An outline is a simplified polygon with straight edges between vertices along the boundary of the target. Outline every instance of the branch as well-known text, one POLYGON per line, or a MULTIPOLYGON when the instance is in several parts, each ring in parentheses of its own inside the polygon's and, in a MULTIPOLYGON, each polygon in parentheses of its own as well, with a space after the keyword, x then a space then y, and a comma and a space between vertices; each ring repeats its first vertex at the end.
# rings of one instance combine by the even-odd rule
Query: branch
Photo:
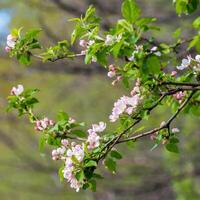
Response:
POLYGON ((129 138, 116 142, 118 143, 122 143, 130 141, 135 141, 140 138, 153 134, 163 129, 165 129, 169 127, 172 122, 178 115, 188 103, 191 99, 195 93, 197 91, 192 91, 188 98, 181 104, 173 116, 162 126, 158 128, 156 128, 152 130, 145 132, 129 138))
POLYGON ((200 83, 192 83, 184 82, 186 83, 182 82, 162 82, 161 85, 169 85, 182 86, 191 86, 196 87, 200 86, 200 83))

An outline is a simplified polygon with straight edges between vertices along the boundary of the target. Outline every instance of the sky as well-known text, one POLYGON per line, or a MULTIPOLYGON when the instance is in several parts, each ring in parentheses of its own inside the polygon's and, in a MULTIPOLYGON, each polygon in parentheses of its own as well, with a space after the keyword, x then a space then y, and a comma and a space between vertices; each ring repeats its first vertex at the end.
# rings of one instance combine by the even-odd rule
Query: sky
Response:
POLYGON ((7 10, 3 9, 0 9, 0 42, 2 45, 3 41, 5 41, 6 36, 9 32, 9 28, 8 27, 10 26, 8 26, 10 22, 11 18, 10 13, 10 11, 6 9, 7 10))

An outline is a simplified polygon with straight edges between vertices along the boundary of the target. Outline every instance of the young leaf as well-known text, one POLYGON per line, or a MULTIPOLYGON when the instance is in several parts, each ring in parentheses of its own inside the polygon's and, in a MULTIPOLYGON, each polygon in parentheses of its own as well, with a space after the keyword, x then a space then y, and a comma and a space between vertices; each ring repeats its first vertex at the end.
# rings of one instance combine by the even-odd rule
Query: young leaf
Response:
POLYGON ((177 147, 176 143, 169 143, 166 145, 166 149, 171 152, 175 153, 179 153, 178 146, 177 147))
POLYGON ((72 131, 72 133, 73 134, 79 137, 83 138, 87 136, 87 135, 84 131, 80 130, 76 130, 72 131))
POLYGON ((109 158, 107 158, 104 163, 106 168, 113 173, 117 172, 116 171, 116 163, 113 159, 109 158))
POLYGON ((94 167, 95 166, 96 167, 97 166, 97 162, 93 160, 89 160, 85 165, 85 167, 94 167))
POLYGON ((125 0, 122 5, 122 9, 121 9, 123 17, 128 21, 131 23, 135 22, 140 15, 141 11, 137 4, 136 4, 135 0, 125 0))
POLYGON ((110 156, 113 158, 118 159, 122 159, 122 155, 117 151, 116 150, 112 150, 110 153, 110 156))

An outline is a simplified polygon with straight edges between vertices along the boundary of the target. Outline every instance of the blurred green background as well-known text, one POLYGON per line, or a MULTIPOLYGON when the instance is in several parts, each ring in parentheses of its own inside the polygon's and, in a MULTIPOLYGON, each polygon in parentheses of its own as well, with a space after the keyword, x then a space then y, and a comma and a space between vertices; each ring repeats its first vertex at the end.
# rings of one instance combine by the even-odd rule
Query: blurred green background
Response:
MULTIPOLYGON (((108 174, 102 167, 101 172, 105 175, 105 179, 98 182, 97 192, 83 191, 77 193, 70 189, 66 183, 60 183, 57 173, 59 164, 50 159, 50 149, 46 149, 45 154, 40 154, 38 148, 38 134, 34 132, 32 127, 25 118, 18 120, 16 113, 6 114, 5 109, 7 103, 6 99, 12 86, 20 83, 29 88, 38 88, 42 91, 38 96, 40 103, 36 109, 36 113, 53 118, 58 111, 63 110, 69 113, 73 117, 80 121, 86 121, 88 126, 101 120, 108 122, 108 118, 115 100, 127 92, 122 86, 116 87, 111 86, 111 82, 107 77, 105 71, 97 65, 85 66, 81 60, 71 61, 64 60, 56 63, 42 63, 35 60, 30 68, 18 65, 14 59, 10 60, 3 50, 9 29, 22 27, 26 30, 39 27, 43 29, 40 39, 45 46, 53 45, 58 41, 69 37, 74 25, 67 21, 70 17, 79 16, 91 3, 97 7, 98 14, 104 18, 102 26, 105 31, 120 17, 120 10, 121 0, 0 0, 0 41, 1 45, 0 60, 0 105, 1 109, 0 118, 0 200, 109 200, 200 200, 200 145, 199 118, 181 115, 175 122, 176 126, 181 129, 180 155, 169 153, 161 147, 152 152, 150 150, 153 144, 148 138, 139 142, 133 147, 119 146, 120 151, 124 153, 124 157, 118 164, 117 175, 108 174)), ((161 0, 140 0, 139 2, 143 10, 143 16, 158 17, 158 24, 162 26, 161 33, 154 34, 162 41, 169 41, 171 34, 180 24, 183 28, 183 36, 191 35, 191 20, 194 16, 177 17, 173 8, 171 1, 161 0)), ((169 116, 170 112, 167 107, 156 111, 153 118, 145 122, 150 127, 154 127, 169 116)), ((199 15, 199 9, 194 15, 199 15)))

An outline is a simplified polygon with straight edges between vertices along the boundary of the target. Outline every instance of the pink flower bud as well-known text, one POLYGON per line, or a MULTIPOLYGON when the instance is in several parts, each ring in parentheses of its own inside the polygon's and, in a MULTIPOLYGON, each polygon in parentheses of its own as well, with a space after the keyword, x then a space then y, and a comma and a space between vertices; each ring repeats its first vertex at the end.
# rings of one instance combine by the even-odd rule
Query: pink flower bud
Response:
POLYGON ((182 98, 186 95, 181 91, 173 95, 174 98, 179 101, 183 99, 182 98))
POLYGON ((7 36, 7 41, 16 41, 16 37, 15 37, 10 34, 7 36))
POLYGON ((79 45, 82 47, 86 48, 88 43, 84 40, 80 40, 79 45))
POLYGON ((150 137, 151 140, 155 140, 156 138, 156 134, 154 133, 155 134, 151 134, 150 137))
POLYGON ((13 87, 11 90, 11 95, 19 96, 20 95, 24 92, 24 88, 23 85, 18 85, 17 87, 13 87))
POLYGON ((76 122, 76 120, 70 117, 68 122, 71 124, 76 122))
POLYGON ((61 139, 61 144, 66 147, 69 145, 69 141, 67 139, 63 139, 62 141, 61 139))
POLYGON ((49 125, 52 126, 56 123, 52 120, 49 120, 49 125))
POLYGON ((177 75, 177 71, 172 71, 171 74, 171 76, 175 77, 177 75))
POLYGON ((6 45, 5 50, 7 53, 11 51, 13 49, 8 46, 7 47, 6 45))
POLYGON ((116 69, 115 65, 112 64, 108 66, 109 71, 115 71, 116 69))
POLYGON ((109 71, 107 74, 107 76, 110 78, 112 78, 117 74, 113 71, 109 71))
POLYGON ((172 133, 177 133, 181 131, 179 129, 175 127, 176 128, 172 128, 172 133))

